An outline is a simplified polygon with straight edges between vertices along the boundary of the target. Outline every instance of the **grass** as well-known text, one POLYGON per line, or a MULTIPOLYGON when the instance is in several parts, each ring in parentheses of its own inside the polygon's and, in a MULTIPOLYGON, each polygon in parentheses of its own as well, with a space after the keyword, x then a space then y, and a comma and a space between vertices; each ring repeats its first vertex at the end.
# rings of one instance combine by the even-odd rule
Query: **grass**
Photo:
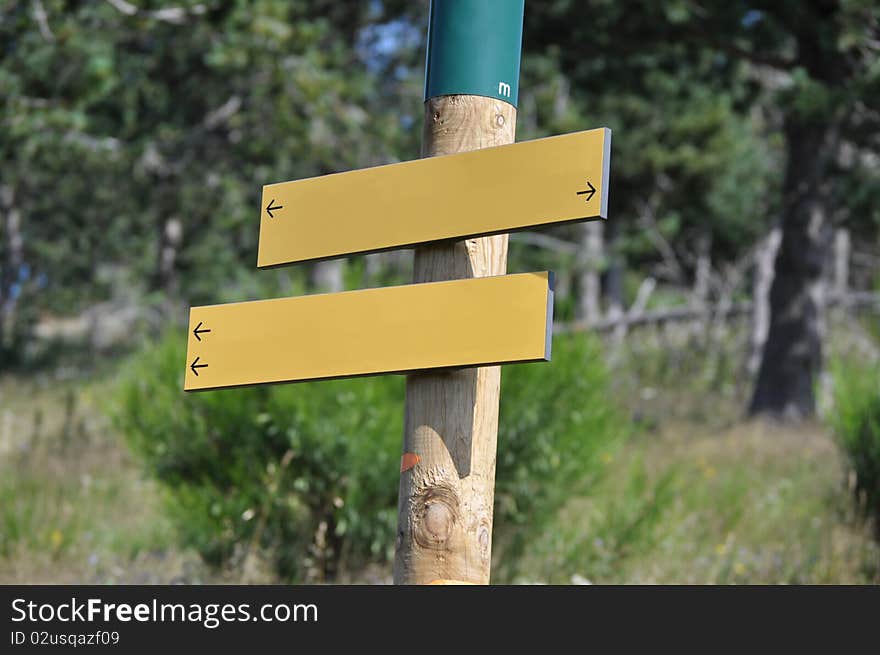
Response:
POLYGON ((670 426, 632 442, 609 462, 610 477, 588 497, 572 500, 558 525, 567 527, 542 539, 534 548, 527 564, 531 579, 562 583, 585 581, 600 583, 797 583, 880 583, 880 548, 871 538, 871 531, 854 510, 847 486, 847 474, 832 439, 822 426, 787 428, 761 422, 739 423, 726 430, 707 432, 693 425, 670 426))
POLYGON ((156 486, 141 474, 92 405, 104 390, 102 383, 7 378, 0 379, 0 583, 152 583, 202 579, 205 574, 196 556, 175 550, 170 523, 160 514, 156 486))
MULTIPOLYGON (((712 332, 710 338, 684 330, 643 330, 629 338, 624 348, 609 353, 617 368, 614 374, 616 399, 629 409, 640 430, 619 451, 606 456, 608 474, 584 497, 571 499, 554 527, 535 543, 516 581, 624 583, 880 583, 880 548, 852 499, 854 478, 829 429, 818 422, 795 427, 744 419, 752 379, 743 366, 747 324, 733 324, 712 332)), ((835 351, 848 351, 858 343, 850 323, 835 324, 831 341, 835 351)), ((820 400, 827 411, 827 389, 821 389, 820 400)))
MULTIPOLYGON (((795 428, 743 420, 739 414, 746 388, 728 366, 729 353, 700 365, 691 358, 669 355, 671 345, 664 342, 653 360, 648 339, 639 339, 640 346, 619 361, 617 397, 638 420, 640 431, 616 450, 601 454, 608 473, 583 496, 569 499, 558 517, 529 547, 519 570, 499 582, 692 583, 880 583, 880 548, 854 507, 849 471, 829 431, 819 423, 795 428)), ((230 579, 229 575, 208 570, 192 552, 180 549, 170 522, 162 514, 158 488, 144 476, 96 409, 114 377, 102 376, 85 382, 10 378, 0 379, 0 583, 209 582, 230 579)), ((389 573, 380 566, 348 581, 388 581, 389 573)))

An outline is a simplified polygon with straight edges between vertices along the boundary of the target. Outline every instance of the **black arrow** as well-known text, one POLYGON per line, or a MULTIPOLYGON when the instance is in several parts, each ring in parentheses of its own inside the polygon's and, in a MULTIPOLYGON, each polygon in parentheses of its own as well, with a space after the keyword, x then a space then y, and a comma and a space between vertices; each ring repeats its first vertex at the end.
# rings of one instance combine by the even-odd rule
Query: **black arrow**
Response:
POLYGON ((585 201, 588 202, 591 200, 596 191, 595 187, 591 183, 590 181, 587 181, 587 186, 590 188, 577 192, 577 195, 582 195, 587 194, 585 201))
POLYGON ((198 341, 201 341, 201 337, 199 335, 202 333, 207 333, 212 331, 209 329, 200 329, 203 323, 199 321, 199 324, 195 328, 193 332, 194 336, 196 337, 198 341))
POLYGON ((208 367, 208 364, 198 364, 200 357, 196 357, 194 361, 190 366, 193 373, 197 376, 199 376, 197 369, 202 368, 208 367))
POLYGON ((271 218, 275 218, 271 211, 276 211, 281 209, 284 207, 282 206, 273 206, 274 200, 275 199, 272 199, 269 204, 270 205, 267 205, 266 209, 270 217, 271 218))

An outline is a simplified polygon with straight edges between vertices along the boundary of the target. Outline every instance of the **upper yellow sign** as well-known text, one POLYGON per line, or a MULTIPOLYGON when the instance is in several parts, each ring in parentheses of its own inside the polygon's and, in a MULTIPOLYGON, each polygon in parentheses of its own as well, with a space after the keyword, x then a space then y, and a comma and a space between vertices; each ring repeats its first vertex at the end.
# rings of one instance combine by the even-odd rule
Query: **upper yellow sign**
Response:
POLYGON ((479 278, 191 308, 184 387, 186 391, 265 383, 543 360, 550 358, 553 298, 551 275, 545 272, 479 278))
POLYGON ((491 148, 264 186, 257 266, 261 268, 300 262, 505 232, 558 223, 607 217, 611 132, 607 127, 593 130, 491 148))

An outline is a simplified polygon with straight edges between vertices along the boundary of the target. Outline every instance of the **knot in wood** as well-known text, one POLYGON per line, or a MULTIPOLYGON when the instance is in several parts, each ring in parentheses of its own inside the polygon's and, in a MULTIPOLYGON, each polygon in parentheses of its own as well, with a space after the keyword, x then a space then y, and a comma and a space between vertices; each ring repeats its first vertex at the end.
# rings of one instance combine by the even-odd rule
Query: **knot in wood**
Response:
POLYGON ((413 538, 422 547, 434 550, 445 550, 458 520, 458 498, 454 489, 449 486, 441 484, 427 488, 413 499, 417 508, 414 513, 413 538))
POLYGON ((441 503, 431 503, 426 506, 424 518, 424 527, 429 537, 439 542, 447 539, 452 526, 452 513, 448 507, 441 503))

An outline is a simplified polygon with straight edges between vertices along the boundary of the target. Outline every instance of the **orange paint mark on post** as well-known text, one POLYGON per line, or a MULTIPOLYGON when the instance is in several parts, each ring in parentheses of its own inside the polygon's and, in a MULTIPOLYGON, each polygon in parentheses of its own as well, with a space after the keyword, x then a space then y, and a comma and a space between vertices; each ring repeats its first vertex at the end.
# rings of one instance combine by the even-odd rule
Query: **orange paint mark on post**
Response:
POLYGON ((412 453, 404 453, 401 458, 400 474, 413 468, 420 462, 421 458, 418 454, 412 453))

